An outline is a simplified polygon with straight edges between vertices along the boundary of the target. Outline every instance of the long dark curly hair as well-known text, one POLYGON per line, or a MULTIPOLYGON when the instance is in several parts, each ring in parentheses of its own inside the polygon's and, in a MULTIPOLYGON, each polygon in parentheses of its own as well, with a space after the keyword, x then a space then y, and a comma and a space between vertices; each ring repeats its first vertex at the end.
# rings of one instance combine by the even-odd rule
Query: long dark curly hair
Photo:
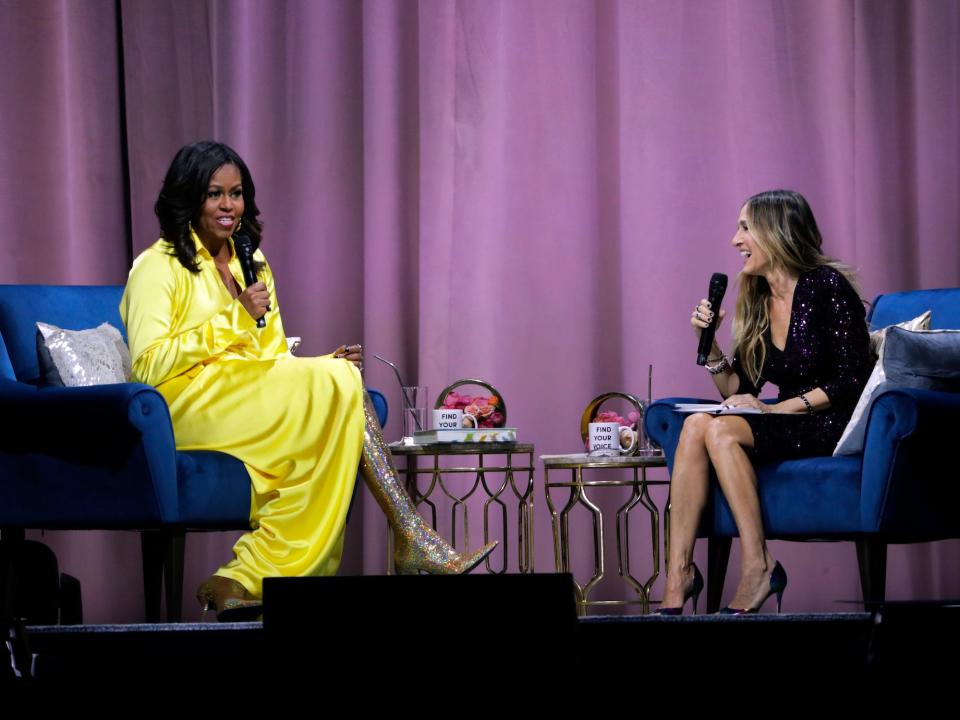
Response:
POLYGON ((193 272, 199 272, 200 268, 196 257, 196 249, 190 234, 191 222, 197 222, 206 197, 211 177, 221 167, 228 164, 236 166, 241 174, 242 192, 245 207, 242 222, 243 231, 252 239, 255 250, 259 246, 262 235, 262 224, 259 220, 260 212, 255 201, 255 186, 248 168, 240 156, 230 147, 222 143, 211 141, 200 141, 183 146, 175 156, 165 176, 162 187, 154 208, 160 222, 162 239, 169 244, 171 254, 175 255, 183 266, 193 272))

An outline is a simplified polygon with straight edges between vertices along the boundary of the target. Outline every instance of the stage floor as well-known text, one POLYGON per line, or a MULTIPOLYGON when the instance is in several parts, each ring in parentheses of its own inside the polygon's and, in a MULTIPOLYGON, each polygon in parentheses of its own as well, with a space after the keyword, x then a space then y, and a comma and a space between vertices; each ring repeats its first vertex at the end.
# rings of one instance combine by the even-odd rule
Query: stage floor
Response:
POLYGON ((872 613, 754 615, 741 617, 698 615, 671 617, 647 616, 590 616, 524 635, 514 623, 504 630, 485 622, 438 631, 416 627, 395 618, 393 634, 331 616, 322 624, 306 623, 299 633, 288 627, 274 633, 261 622, 53 626, 27 627, 24 637, 38 685, 51 687, 111 679, 146 685, 168 681, 177 686, 235 681, 245 658, 271 657, 280 660, 272 672, 290 672, 321 677, 348 677, 372 658, 438 657, 459 673, 499 667, 541 681, 559 681, 572 675, 580 681, 618 688, 629 675, 657 673, 659 686, 669 686, 668 669, 692 666, 710 674, 709 683, 736 682, 739 673, 748 672, 755 678, 817 685, 857 680, 882 681, 920 675, 957 677, 960 610, 956 605, 917 605, 887 607, 872 613))

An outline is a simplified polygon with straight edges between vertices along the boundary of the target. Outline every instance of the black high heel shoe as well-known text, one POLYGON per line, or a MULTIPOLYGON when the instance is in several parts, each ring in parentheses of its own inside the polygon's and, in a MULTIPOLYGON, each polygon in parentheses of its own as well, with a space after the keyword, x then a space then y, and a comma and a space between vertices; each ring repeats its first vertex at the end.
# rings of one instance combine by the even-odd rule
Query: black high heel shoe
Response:
POLYGON ((696 615, 698 599, 704 587, 704 581, 700 572, 695 563, 691 563, 694 571, 694 577, 693 582, 690 588, 684 592, 683 602, 680 607, 666 608, 661 607, 652 614, 658 615, 675 616, 682 615, 683 608, 687 600, 692 597, 693 605, 693 613, 696 615))
POLYGON ((719 614, 729 615, 754 614, 758 612, 760 608, 772 595, 776 594, 777 598, 777 613, 781 613, 782 597, 787 584, 787 576, 781 564, 777 561, 770 577, 768 592, 758 605, 750 608, 745 608, 741 609, 729 607, 725 607, 719 611, 719 614))

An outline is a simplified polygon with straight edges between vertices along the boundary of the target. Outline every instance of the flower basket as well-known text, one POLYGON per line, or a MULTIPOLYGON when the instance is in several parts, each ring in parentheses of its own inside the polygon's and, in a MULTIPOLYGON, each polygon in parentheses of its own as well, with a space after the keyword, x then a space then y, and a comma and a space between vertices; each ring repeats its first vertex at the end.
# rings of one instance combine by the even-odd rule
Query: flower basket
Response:
POLYGON ((435 406, 436 409, 454 409, 463 410, 465 418, 471 418, 477 423, 474 427, 485 428, 506 428, 507 410, 502 394, 487 382, 479 379, 462 379, 448 386, 439 393, 435 406), (457 389, 466 386, 477 386, 484 389, 486 393, 474 395, 457 392, 457 389))
POLYGON ((629 427, 635 435, 638 442, 633 443, 633 449, 622 454, 629 455, 638 455, 641 450, 642 427, 644 412, 644 405, 635 395, 619 392, 608 392, 596 397, 588 403, 581 417, 580 426, 581 438, 586 448, 588 441, 589 427, 590 422, 614 422, 621 426, 629 427), (626 400, 635 408, 628 413, 626 419, 613 411, 604 411, 600 409, 604 403, 615 398, 626 400))

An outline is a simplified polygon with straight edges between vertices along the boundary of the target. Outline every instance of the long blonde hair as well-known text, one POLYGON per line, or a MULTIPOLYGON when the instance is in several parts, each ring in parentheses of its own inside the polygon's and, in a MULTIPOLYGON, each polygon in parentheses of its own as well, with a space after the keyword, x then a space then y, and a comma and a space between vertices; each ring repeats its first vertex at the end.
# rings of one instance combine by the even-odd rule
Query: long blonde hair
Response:
MULTIPOLYGON (((822 266, 829 266, 844 274, 859 294, 852 269, 823 255, 821 251, 822 238, 810 206, 801 194, 790 190, 774 190, 758 193, 745 202, 750 232, 758 248, 767 255, 773 268, 799 275, 822 266)), ((733 346, 748 377, 754 384, 758 384, 767 353, 764 337, 770 325, 769 310, 770 288, 765 277, 746 275, 741 272, 738 277, 739 289, 733 322, 733 346)))

